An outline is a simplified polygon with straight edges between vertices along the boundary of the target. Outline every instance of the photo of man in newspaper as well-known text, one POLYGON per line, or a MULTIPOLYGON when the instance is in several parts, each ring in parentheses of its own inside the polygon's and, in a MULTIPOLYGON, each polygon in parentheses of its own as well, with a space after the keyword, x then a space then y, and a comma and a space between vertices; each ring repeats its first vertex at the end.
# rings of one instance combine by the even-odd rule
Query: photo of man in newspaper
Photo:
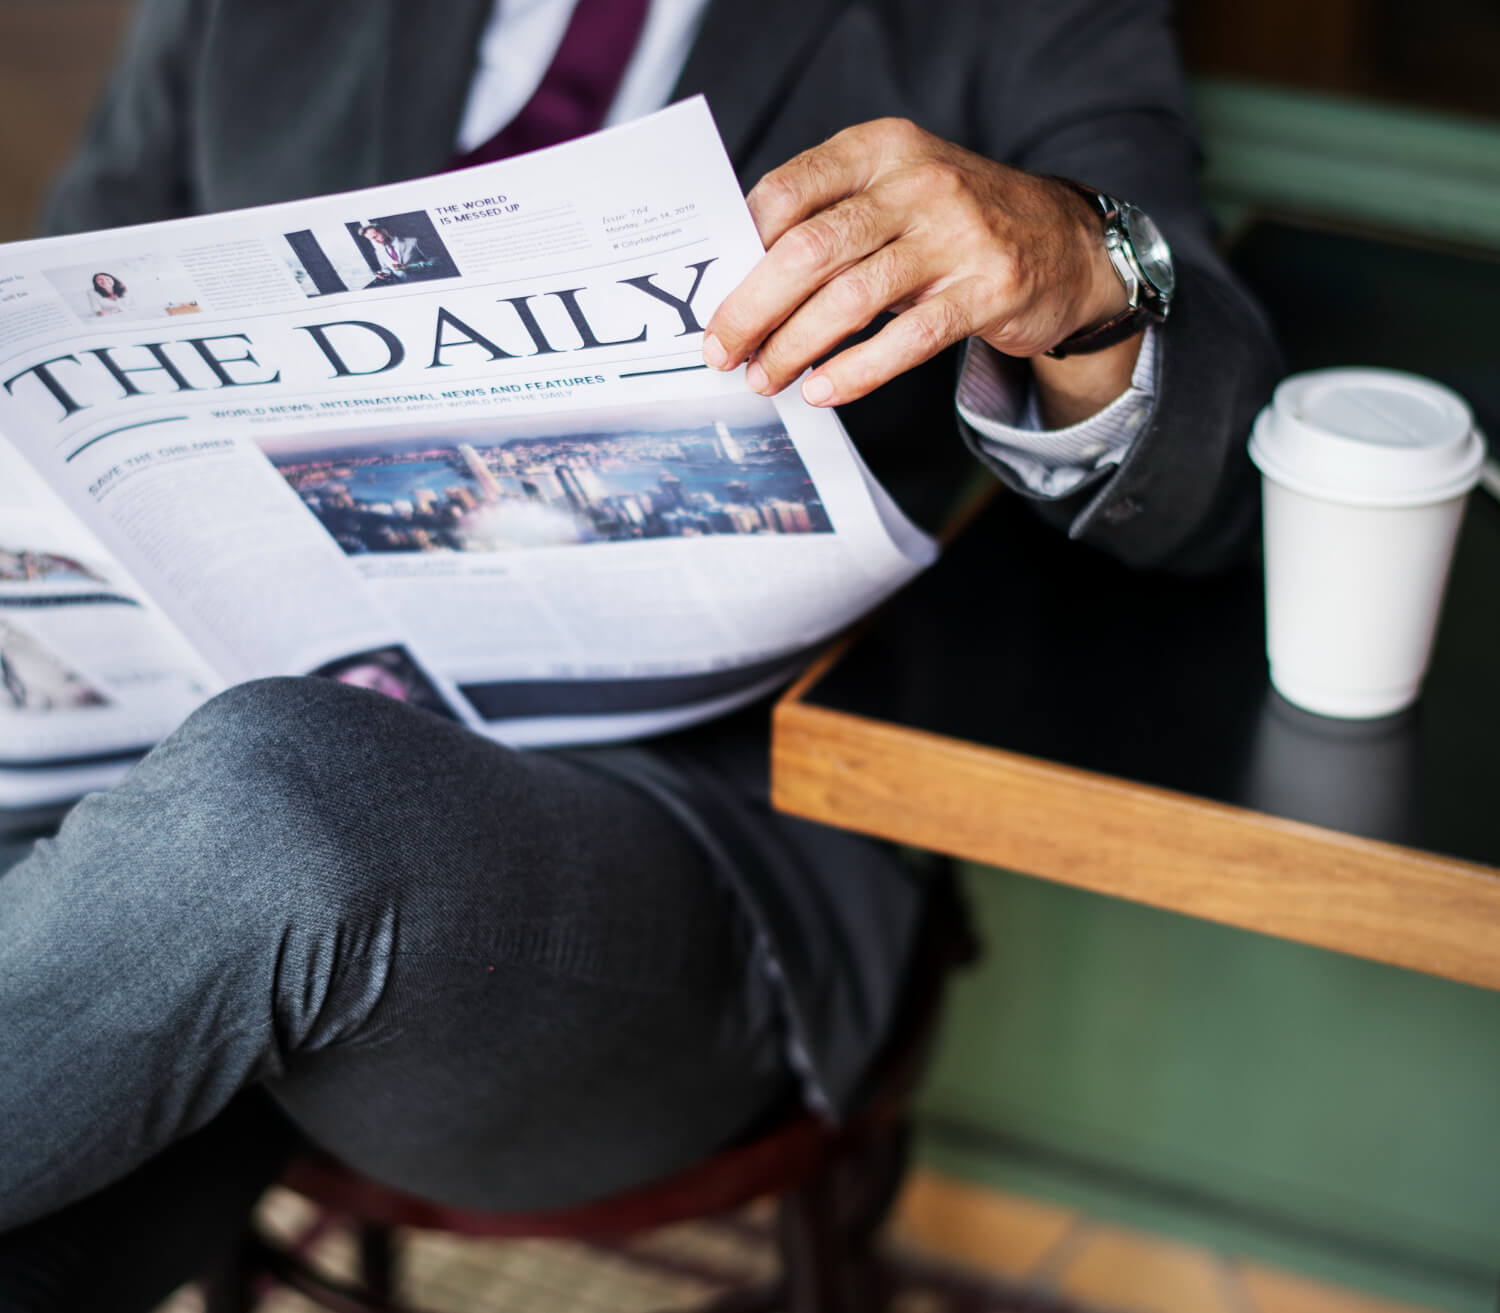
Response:
POLYGON ((456 551, 473 552, 658 538, 829 533, 833 525, 800 456, 772 404, 754 397, 632 407, 455 428, 261 440, 261 449, 347 554, 456 551))
POLYGON ((346 220, 342 234, 335 228, 323 233, 310 229, 284 234, 293 254, 288 264, 301 289, 310 297, 393 286, 416 281, 428 281, 460 277, 460 271, 426 211, 411 211, 398 214, 346 220))

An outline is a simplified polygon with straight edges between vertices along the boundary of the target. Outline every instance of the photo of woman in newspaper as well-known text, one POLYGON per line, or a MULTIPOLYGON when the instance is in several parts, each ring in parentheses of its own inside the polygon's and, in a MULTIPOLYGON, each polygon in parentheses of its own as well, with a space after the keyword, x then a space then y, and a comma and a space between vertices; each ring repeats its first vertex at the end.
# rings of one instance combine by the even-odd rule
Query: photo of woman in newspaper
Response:
POLYGON ((87 295, 94 314, 100 316, 123 313, 129 306, 126 300, 127 289, 123 283, 113 275, 106 272, 94 273, 87 295))
POLYGON ((202 308, 194 280, 176 257, 161 253, 125 254, 119 249, 89 263, 41 271, 69 309, 80 322, 158 319, 200 313, 202 308))

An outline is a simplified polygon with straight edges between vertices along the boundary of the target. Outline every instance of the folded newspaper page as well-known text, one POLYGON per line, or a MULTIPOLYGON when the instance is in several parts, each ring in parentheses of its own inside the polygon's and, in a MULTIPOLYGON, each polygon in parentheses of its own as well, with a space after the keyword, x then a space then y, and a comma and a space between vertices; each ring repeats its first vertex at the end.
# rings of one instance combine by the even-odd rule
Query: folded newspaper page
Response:
POLYGON ((263 675, 320 674, 382 690, 518 746, 602 741, 657 733, 726 712, 783 682, 815 647, 931 562, 936 549, 872 480, 833 412, 807 406, 793 390, 771 401, 701 364, 702 325, 763 252, 706 104, 701 99, 532 155, 392 186, 235 213, 0 246, 0 805, 20 806, 98 786, 216 690, 263 675))

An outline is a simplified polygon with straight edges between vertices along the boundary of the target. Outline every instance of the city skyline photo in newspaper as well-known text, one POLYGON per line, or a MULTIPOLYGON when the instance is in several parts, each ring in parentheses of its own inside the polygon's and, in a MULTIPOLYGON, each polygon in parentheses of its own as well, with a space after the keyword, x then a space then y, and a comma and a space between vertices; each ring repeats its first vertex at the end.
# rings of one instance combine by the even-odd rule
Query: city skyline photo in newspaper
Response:
POLYGON ((683 537, 824 533, 833 530, 820 496, 773 405, 762 398, 716 398, 700 402, 645 405, 446 428, 260 440, 260 448, 346 554, 502 551, 515 548, 683 537))

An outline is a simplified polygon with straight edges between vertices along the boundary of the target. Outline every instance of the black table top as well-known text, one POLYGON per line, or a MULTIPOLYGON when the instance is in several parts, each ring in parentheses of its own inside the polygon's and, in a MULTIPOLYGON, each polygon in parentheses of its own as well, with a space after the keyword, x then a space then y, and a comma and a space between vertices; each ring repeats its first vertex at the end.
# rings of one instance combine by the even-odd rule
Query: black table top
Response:
POLYGON ((1470 500, 1424 696, 1411 711, 1373 722, 1334 721, 1300 712, 1271 690, 1265 663, 1261 573, 1248 565, 1220 577, 1190 580, 1133 572, 1041 525, 1020 500, 1004 496, 958 539, 941 561, 886 608, 848 653, 806 696, 810 703, 1343 831, 1500 867, 1500 508, 1478 491, 1470 500))
MULTIPOLYGON (((862 641, 810 694, 808 701, 1340 830, 1500 867, 1500 506, 1478 491, 1470 502, 1424 696, 1409 713, 1379 722, 1339 722, 1301 713, 1271 691, 1265 665, 1261 575, 1253 567, 1213 580, 1188 581, 1134 574, 1040 527, 1020 502, 1006 498, 879 619, 862 641)), ((1231 262, 1261 298, 1279 331, 1291 371, 1354 363, 1411 369, 1445 381, 1468 397, 1487 432, 1500 438, 1500 375, 1488 326, 1500 287, 1500 261, 1489 255, 1263 220, 1248 227, 1231 251, 1231 262)))

